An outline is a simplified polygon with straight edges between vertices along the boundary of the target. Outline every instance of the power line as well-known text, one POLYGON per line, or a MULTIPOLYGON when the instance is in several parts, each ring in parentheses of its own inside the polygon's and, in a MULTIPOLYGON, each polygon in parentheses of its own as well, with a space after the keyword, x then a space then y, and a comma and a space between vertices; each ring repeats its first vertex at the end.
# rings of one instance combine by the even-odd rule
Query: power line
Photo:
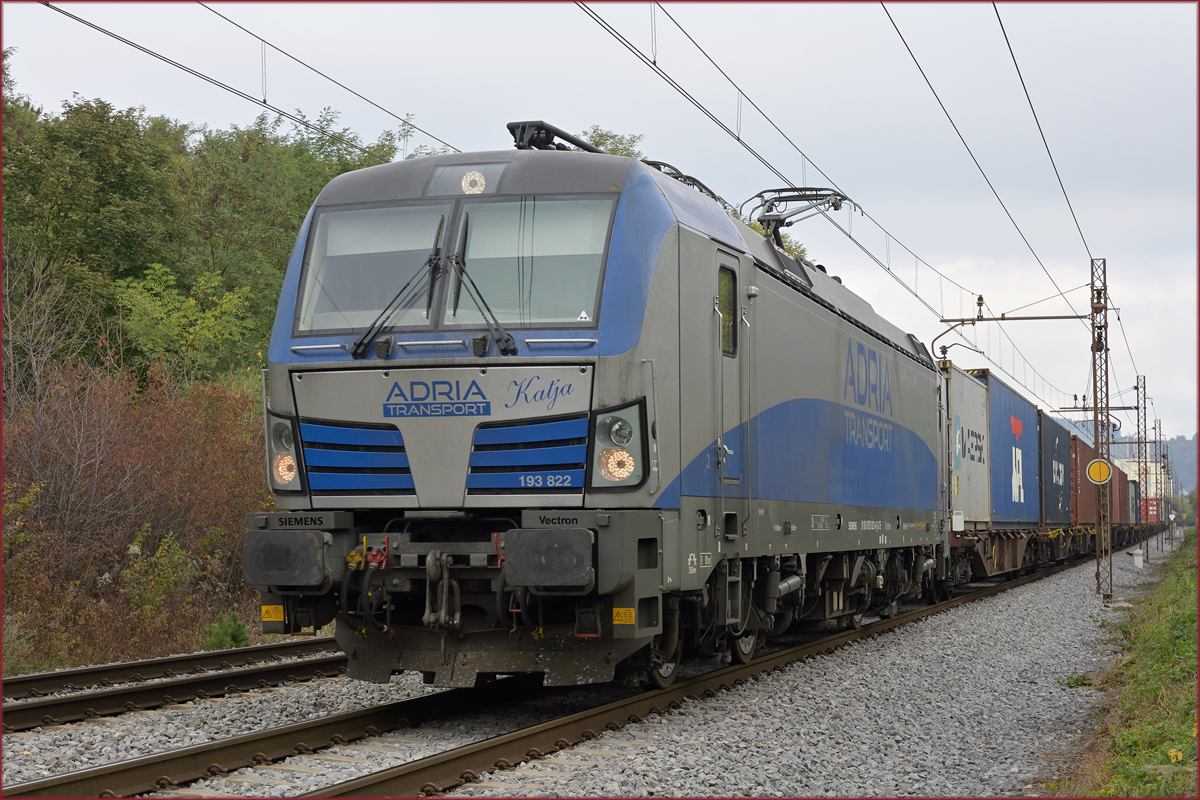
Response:
MULTIPOLYGON (((1036 305, 1058 298, 1061 295, 1055 294, 1039 300, 1029 303, 1001 313, 1001 316, 1014 313, 1016 311, 1022 310, 1030 307, 1036 305)), ((1077 291, 1081 289, 1088 288, 1089 284, 1085 284, 1066 290, 1066 294, 1077 291)))
POLYGON ((456 152, 463 152, 434 135, 368 98, 272 43, 204 3, 197 0, 198 4, 276 51, 324 78, 406 125, 456 152))
MULTIPOLYGON (((661 3, 655 3, 680 31, 740 94, 783 139, 835 189, 846 194, 836 182, 819 167, 812 160, 742 89, 721 67, 661 3)), ((930 270, 961 290, 974 293, 937 269, 921 258, 902 242, 893 235, 868 213, 859 208, 860 213, 872 222, 888 237, 930 270)))
MULTIPOLYGON (((881 5, 917 68, 958 137, 990 189, 1038 264, 1067 304, 1073 314, 1078 314, 1039 257, 1000 197, 997 191, 962 135, 907 42, 885 5, 881 1, 881 5)), ((1086 328, 1088 324, 1080 320, 1086 328)))
MULTIPOLYGON (((645 55, 640 50, 595 12, 581 2, 576 2, 577 6, 587 14, 644 64, 661 77, 680 94, 687 99, 699 110, 741 145, 774 174, 782 180, 791 185, 790 181, 772 164, 751 147, 734 131, 722 122, 698 100, 665 72, 662 68, 657 65, 656 60, 645 55)), ((854 238, 851 231, 843 227, 831 218, 825 210, 820 213, 855 244, 873 261, 890 275, 932 313, 940 319, 943 315, 936 310, 915 291, 904 282, 890 267, 885 264, 860 242, 854 238)), ((1054 405, 1047 401, 1022 381, 1013 373, 1008 372, 985 352, 976 350, 989 362, 995 366, 1002 372, 1009 375, 1016 382, 1048 406, 1054 405)), ((1050 383, 1034 368, 1034 373, 1047 385, 1064 395, 1062 390, 1050 383)), ((868 216, 870 220, 892 240, 904 247, 905 246, 893 237, 876 221, 868 216)), ((961 328, 953 328, 954 333, 970 346, 970 341, 964 336, 961 328)), ((953 280, 946 278, 948 282, 969 293, 974 294, 953 280)), ((760 114, 766 117, 765 113, 755 104, 746 97, 760 114)), ((1032 368, 1027 358, 1020 354, 1027 367, 1032 368)), ((686 32, 672 16, 672 20, 687 36, 686 32)), ((716 62, 705 53, 706 58, 716 66, 716 62)), ((733 83, 718 65, 718 69, 732 83, 733 83)), ((905 247, 908 252, 918 258, 912 251, 905 247)), ((807 159, 801 150, 797 147, 798 152, 807 159)), ((687 37, 699 48, 694 39, 687 37)), ((733 85, 741 92, 741 88, 734 84, 733 85)), ((833 183, 832 179, 828 180, 833 183)))
POLYGON ((91 22, 45 2, 46 7, 164 62, 279 115, 318 134, 361 152, 365 155, 382 163, 387 163, 369 150, 357 144, 263 101, 192 68, 182 64, 91 22))
POLYGON ((1047 141, 1017 61, 1010 41, 995 2, 992 4, 1009 52, 1026 98, 1046 151, 1075 224, 1090 260, 1092 255, 1079 223, 1052 155, 1047 141))
MULTIPOLYGON (((1055 161, 1053 157, 1030 95, 1017 61, 1015 54, 995 2, 992 4, 1009 52, 1043 144, 1082 242, 1090 262, 1092 254, 1066 190, 1055 161)), ((1120 316, 1118 311, 1117 318, 1135 374, 1139 374, 1134 357, 1126 336, 1120 316)))
POLYGON ((577 6, 587 14, 627 49, 719 127, 727 133, 779 179, 789 185, 795 184, 771 164, 768 160, 756 151, 735 132, 722 122, 699 101, 689 93, 666 72, 595 12, 582 2, 576 2, 577 6))

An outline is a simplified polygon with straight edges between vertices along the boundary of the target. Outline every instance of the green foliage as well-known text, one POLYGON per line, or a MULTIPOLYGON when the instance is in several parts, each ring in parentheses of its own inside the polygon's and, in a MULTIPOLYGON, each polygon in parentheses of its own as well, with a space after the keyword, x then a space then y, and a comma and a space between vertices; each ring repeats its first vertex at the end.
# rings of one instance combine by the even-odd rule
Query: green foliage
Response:
POLYGON ((162 264, 151 264, 142 279, 122 279, 115 282, 124 315, 125 331, 138 351, 138 359, 147 364, 163 364, 184 375, 222 373, 237 366, 229 359, 234 347, 252 328, 253 322, 249 315, 247 299, 250 287, 242 286, 230 291, 224 289, 221 275, 211 272, 200 273, 187 295, 178 290, 176 276, 162 264))
POLYGON ((1073 673, 1069 676, 1056 678, 1056 682, 1060 685, 1064 685, 1070 688, 1077 688, 1091 685, 1091 680, 1086 674, 1080 673, 1073 673))
POLYGON ((180 547, 172 533, 168 533, 161 539, 157 549, 150 558, 142 558, 142 546, 152 531, 151 523, 146 523, 136 535, 127 550, 131 561, 130 565, 120 573, 118 585, 130 600, 130 605, 144 614, 151 615, 165 612, 165 600, 175 595, 181 586, 193 584, 198 568, 197 560, 186 551, 180 547))
POLYGON ((202 650, 218 650, 245 647, 250 645, 251 641, 244 623, 231 612, 206 627, 201 635, 202 650))
MULTIPOLYGON (((339 123, 339 114, 328 107, 305 125, 286 126, 284 120, 261 115, 247 126, 216 130, 149 115, 142 109, 119 110, 104 101, 76 98, 64 103, 58 116, 45 114, 17 92, 10 68, 14 50, 4 50, 4 152, 3 195, 7 279, 9 244, 17 245, 29 256, 17 266, 38 264, 39 275, 50 277, 51 292, 28 290, 25 271, 17 270, 17 310, 43 311, 69 297, 76 309, 67 332, 85 342, 76 352, 54 354, 58 357, 80 357, 94 363, 132 364, 143 376, 152 364, 164 364, 176 375, 214 380, 231 369, 256 370, 263 366, 282 280, 300 226, 320 188, 341 173, 390 161, 403 151, 410 158, 444 151, 425 146, 408 147, 415 130, 409 118, 371 143, 339 123)), ((6 370, 6 389, 25 397, 33 384, 27 370, 6 370)), ((5 361, 22 361, 21 347, 38 340, 26 336, 15 351, 6 344, 5 361)))
MULTIPOLYGON (((808 259, 808 252, 806 246, 798 242, 785 231, 780 231, 784 251, 796 259, 808 259)), ((730 215, 745 224, 761 236, 765 236, 765 230, 761 224, 730 210, 730 215)))
POLYGON ((170 179, 174 143, 161 132, 173 126, 165 121, 151 122, 140 108, 118 111, 105 101, 78 99, 64 103, 62 116, 41 118, 28 135, 12 143, 5 137, 4 158, 4 204, 6 228, 19 230, 26 241, 59 260, 72 255, 91 271, 107 277, 136 274, 145 263, 166 260, 177 235, 172 221, 178 218, 179 203, 170 179), (152 127, 157 135, 146 135, 152 127))
POLYGON ((645 135, 637 134, 622 135, 602 128, 598 125, 594 125, 579 134, 580 138, 604 150, 609 154, 634 158, 640 160, 644 158, 643 153, 636 148, 645 135))

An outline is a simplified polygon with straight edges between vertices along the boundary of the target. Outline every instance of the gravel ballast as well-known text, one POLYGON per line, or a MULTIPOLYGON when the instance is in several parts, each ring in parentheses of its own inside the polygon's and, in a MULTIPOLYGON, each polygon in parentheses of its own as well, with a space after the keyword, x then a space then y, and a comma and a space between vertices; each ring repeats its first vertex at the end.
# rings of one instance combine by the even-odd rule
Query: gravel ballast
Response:
MULTIPOLYGON (((1023 794, 1055 768, 1053 756, 1089 738, 1101 693, 1086 686, 1068 686, 1069 677, 1096 672, 1117 653, 1099 621, 1120 619, 1123 608, 1104 608, 1095 590, 1095 569, 1086 564, 1035 583, 955 609, 787 669, 706 700, 688 701, 680 709, 604 734, 589 743, 516 770, 488 773, 482 783, 463 786, 455 793, 484 796, 550 795, 681 796, 975 796, 1023 794)), ((1134 593, 1156 576, 1150 569, 1136 570, 1123 549, 1114 554, 1114 601, 1134 593)))
MULTIPOLYGON (((1094 568, 1083 565, 1043 580, 936 616, 705 699, 509 771, 488 773, 482 783, 463 786, 457 792, 475 795, 756 795, 978 795, 1027 793, 1030 782, 1046 777, 1054 754, 1070 748, 1089 735, 1100 694, 1092 688, 1067 686, 1070 676, 1095 672, 1115 655, 1099 621, 1121 617, 1123 609, 1104 609, 1095 591, 1094 568)), ((8 785, 410 697, 428 691, 416 673, 405 673, 384 686, 343 679, 328 679, 4 736, 3 782, 8 785)), ((397 731, 255 771, 193 784, 194 788, 229 794, 295 794, 446 749, 568 711, 583 699, 563 697, 495 720, 489 715, 430 723, 429 728, 397 731)), ((1114 592, 1128 597, 1153 578, 1151 570, 1134 570, 1132 558, 1121 551, 1114 555, 1114 592)))
POLYGON ((154 710, 4 735, 3 784, 9 785, 71 771, 236 736, 411 697, 432 690, 422 684, 419 672, 394 676, 389 684, 379 685, 342 678, 323 679, 222 697, 199 700, 154 710))

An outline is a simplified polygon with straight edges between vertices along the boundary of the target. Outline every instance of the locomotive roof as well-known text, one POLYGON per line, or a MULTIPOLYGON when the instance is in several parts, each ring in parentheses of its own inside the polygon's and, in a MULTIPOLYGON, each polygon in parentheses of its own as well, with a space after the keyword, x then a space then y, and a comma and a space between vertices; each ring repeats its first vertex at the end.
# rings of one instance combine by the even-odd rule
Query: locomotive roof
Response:
POLYGON ((619 191, 624 186, 634 159, 626 157, 571 151, 504 150, 453 154, 402 160, 345 173, 333 179, 320 193, 316 203, 359 203, 408 200, 422 198, 433 171, 440 166, 478 164, 508 164, 495 194, 516 195, 619 191))

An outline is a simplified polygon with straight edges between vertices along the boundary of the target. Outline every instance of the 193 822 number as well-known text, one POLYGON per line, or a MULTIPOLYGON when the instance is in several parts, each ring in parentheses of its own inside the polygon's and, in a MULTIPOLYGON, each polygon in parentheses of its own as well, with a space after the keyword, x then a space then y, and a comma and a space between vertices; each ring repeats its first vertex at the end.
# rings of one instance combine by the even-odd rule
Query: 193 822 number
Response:
POLYGON ((547 475, 535 474, 518 476, 521 487, 529 488, 532 487, 567 487, 571 486, 571 476, 568 474, 551 474, 547 475))

